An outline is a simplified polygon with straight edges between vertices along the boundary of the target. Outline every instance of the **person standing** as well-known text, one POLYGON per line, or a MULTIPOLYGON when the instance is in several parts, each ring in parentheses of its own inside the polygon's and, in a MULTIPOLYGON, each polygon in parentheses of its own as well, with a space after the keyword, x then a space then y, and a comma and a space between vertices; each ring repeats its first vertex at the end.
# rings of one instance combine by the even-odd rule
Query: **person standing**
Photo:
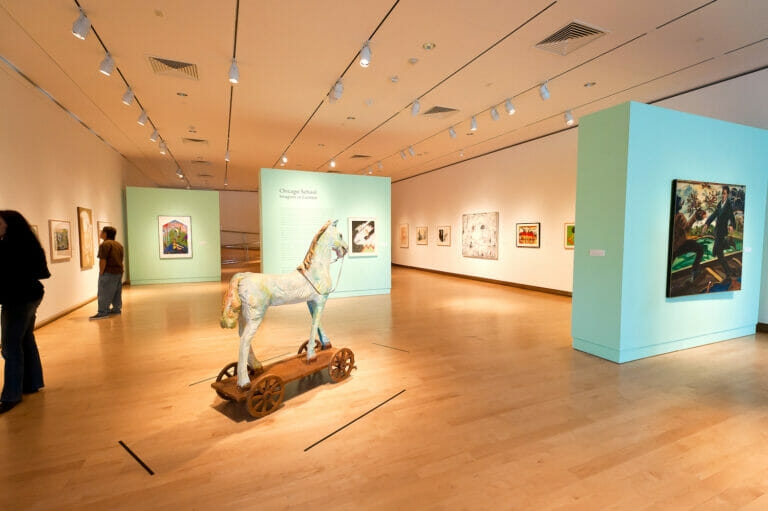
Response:
POLYGON ((50 278, 43 249, 37 237, 24 217, 16 211, 4 210, 0 212, 0 303, 2 310, 0 317, 0 337, 2 355, 5 361, 4 383, 0 400, 0 414, 8 412, 20 402, 23 394, 35 393, 44 386, 41 362, 34 335, 36 313, 44 294, 44 288, 40 280, 50 278))
POLYGON ((727 263, 724 255, 724 251, 729 245, 728 235, 733 231, 736 224, 733 207, 729 197, 729 185, 722 185, 721 200, 716 208, 706 221, 704 230, 708 229, 711 223, 715 221, 714 234, 713 256, 718 259, 725 273, 726 279, 732 278, 732 269, 727 263))
POLYGON ((93 320, 103 319, 113 315, 121 314, 122 302, 122 290, 123 260, 124 250, 122 245, 115 240, 116 234, 116 228, 107 226, 102 229, 100 235, 101 243, 98 254, 100 270, 98 284, 98 313, 88 319, 93 320))

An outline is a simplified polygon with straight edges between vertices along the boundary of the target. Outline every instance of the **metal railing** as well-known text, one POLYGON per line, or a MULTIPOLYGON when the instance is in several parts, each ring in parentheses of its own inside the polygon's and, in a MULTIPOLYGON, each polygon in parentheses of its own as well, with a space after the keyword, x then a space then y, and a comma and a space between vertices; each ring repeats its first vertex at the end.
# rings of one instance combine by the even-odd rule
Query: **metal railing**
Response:
POLYGON ((245 262, 259 262, 261 260, 251 261, 251 252, 257 252, 261 250, 260 233, 241 231, 226 230, 221 229, 221 246, 222 250, 227 249, 228 253, 226 258, 222 257, 222 264, 233 264, 245 262), (232 258, 238 253, 233 250, 242 251, 243 255, 242 260, 238 257, 232 258))

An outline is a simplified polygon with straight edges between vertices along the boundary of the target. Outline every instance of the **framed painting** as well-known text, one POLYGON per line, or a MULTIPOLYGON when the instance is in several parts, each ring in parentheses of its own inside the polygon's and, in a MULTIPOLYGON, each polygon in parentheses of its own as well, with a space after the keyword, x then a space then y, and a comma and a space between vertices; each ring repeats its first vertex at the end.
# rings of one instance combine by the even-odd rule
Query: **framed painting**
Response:
POLYGON ((741 290, 743 245, 745 214, 745 185, 681 180, 674 180, 672 186, 667 283, 667 297, 674 297, 730 291, 741 290))
POLYGON ((400 244, 400 248, 409 248, 409 224, 401 224, 399 227, 400 244))
POLYGON ((564 249, 575 249, 575 223, 564 223, 564 249))
POLYGON ((355 217, 348 219, 349 229, 350 248, 348 256, 351 257, 377 256, 376 231, 376 219, 369 217, 355 217))
POLYGON ((51 262, 61 262, 70 260, 72 254, 71 241, 71 225, 69 221, 57 220, 49 220, 50 252, 50 258, 51 262))
POLYGON ((77 211, 80 251, 80 264, 81 270, 86 270, 93 267, 95 258, 94 249, 94 231, 92 210, 88 208, 77 207, 77 211))
POLYGON ((169 259, 192 258, 192 241, 191 216, 158 216, 158 227, 160 246, 160 259, 169 259))
POLYGON ((462 256, 470 258, 477 258, 498 260, 498 252, 499 212, 487 212, 481 213, 466 214, 462 215, 462 256))
POLYGON ((423 226, 421 227, 416 227, 416 245, 428 245, 428 226, 423 226))
POLYGON ((517 223, 517 247, 528 248, 540 248, 540 223, 517 223))
POLYGON ((437 226, 437 246, 451 246, 451 226, 437 226))

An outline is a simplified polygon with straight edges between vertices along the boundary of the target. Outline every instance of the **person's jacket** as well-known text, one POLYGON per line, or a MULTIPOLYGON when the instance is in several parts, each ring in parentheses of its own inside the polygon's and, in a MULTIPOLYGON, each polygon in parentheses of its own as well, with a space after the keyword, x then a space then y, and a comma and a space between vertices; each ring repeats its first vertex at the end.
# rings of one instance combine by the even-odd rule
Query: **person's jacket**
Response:
POLYGON ((14 305, 31 302, 42 299, 45 290, 39 280, 50 278, 50 273, 47 266, 44 252, 38 243, 14 244, 10 244, 5 240, 0 240, 0 305, 14 305))

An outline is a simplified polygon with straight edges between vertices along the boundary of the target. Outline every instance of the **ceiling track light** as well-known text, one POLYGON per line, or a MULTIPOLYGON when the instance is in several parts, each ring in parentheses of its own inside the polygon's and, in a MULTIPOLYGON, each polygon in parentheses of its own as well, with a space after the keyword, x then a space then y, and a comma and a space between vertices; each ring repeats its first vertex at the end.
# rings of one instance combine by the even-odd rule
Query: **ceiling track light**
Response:
POLYGON ((329 164, 331 168, 335 168, 336 164, 335 160, 333 159, 331 159, 329 164))
POLYGON ((575 122, 575 120, 571 110, 567 110, 564 115, 564 117, 565 121, 568 126, 572 126, 575 122))
POLYGON ((282 164, 287 163, 288 159, 286 154, 284 152, 281 157, 282 164))
POLYGON ((505 101, 505 108, 509 116, 515 113, 515 108, 510 98, 505 101))
POLYGON ((450 127, 448 131, 450 138, 454 139, 458 136, 457 135, 453 127, 450 127))
POLYGON ((104 58, 101 62, 99 68, 100 72, 106 76, 110 76, 113 71, 115 67, 115 62, 108 51, 104 58))
POLYGON ((477 129, 477 121, 475 116, 472 116, 471 121, 471 125, 470 130, 472 131, 476 131, 477 129))
POLYGON ((225 154, 225 162, 229 162, 230 160, 230 151, 228 148, 225 154))
POLYGON ((369 41, 366 41, 362 48, 360 52, 360 59, 359 63, 361 67, 366 68, 370 65, 372 55, 369 44, 369 41))
POLYGON ((411 106, 411 116, 415 116, 419 113, 420 109, 420 104, 418 99, 415 99, 411 106))
POLYGON ((498 121, 499 119, 499 114, 496 108, 494 106, 492 109, 491 107, 490 114, 491 118, 495 121, 498 121))
POLYGON ((343 93, 343 84, 341 80, 342 79, 338 79, 331 90, 329 94, 329 102, 334 103, 342 97, 343 93))
POLYGON ((408 148, 408 152, 410 155, 411 156, 415 156, 415 152, 412 146, 409 146, 408 148))
POLYGON ((150 136, 149 139, 152 142, 157 142, 159 135, 158 131, 155 129, 150 136))
POLYGON ((379 160, 378 165, 379 170, 382 170, 383 169, 383 165, 381 161, 380 162, 379 160))
POLYGON ((129 87, 124 94, 122 98, 122 102, 127 106, 131 105, 134 99, 134 95, 133 91, 129 87))
POLYGON ((229 71, 228 79, 230 83, 235 84, 239 83, 239 77, 240 79, 239 70, 235 58, 233 58, 229 71))
POLYGON ((165 155, 167 152, 167 146, 165 142, 166 141, 161 140, 159 147, 160 154, 165 155))
POLYGON ((90 30, 91 26, 90 20, 86 16, 81 8, 79 17, 77 19, 74 23, 72 29, 72 34, 76 37, 81 40, 85 40, 90 30))
POLYGON ((148 120, 148 116, 145 110, 142 110, 142 111, 137 121, 137 123, 141 126, 145 126, 148 120))
POLYGON ((183 179, 184 177, 184 176, 183 172, 181 168, 178 168, 176 172, 176 174, 179 179, 183 179))
POLYGON ((371 168, 369 165, 368 170, 368 174, 371 175, 373 174, 372 166, 371 168))
POLYGON ((550 97, 550 93, 547 86, 548 82, 549 81, 546 81, 540 85, 539 90, 540 95, 542 100, 548 100, 550 97))

